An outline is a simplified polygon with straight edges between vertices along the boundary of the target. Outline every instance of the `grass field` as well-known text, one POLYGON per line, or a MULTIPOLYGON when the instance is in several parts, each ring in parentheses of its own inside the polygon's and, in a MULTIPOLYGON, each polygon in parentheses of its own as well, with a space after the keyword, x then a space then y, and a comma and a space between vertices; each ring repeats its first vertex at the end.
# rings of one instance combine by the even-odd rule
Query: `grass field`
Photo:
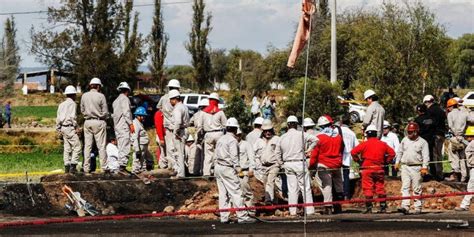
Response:
POLYGON ((58 153, 42 154, 44 153, 25 153, 21 154, 9 153, 0 154, 0 174, 11 173, 16 173, 28 171, 29 172, 50 171, 58 169, 63 169, 63 161, 62 154, 58 153))
POLYGON ((29 117, 44 118, 56 118, 57 108, 57 106, 20 106, 16 107, 12 107, 12 117, 17 118, 25 118, 29 117))

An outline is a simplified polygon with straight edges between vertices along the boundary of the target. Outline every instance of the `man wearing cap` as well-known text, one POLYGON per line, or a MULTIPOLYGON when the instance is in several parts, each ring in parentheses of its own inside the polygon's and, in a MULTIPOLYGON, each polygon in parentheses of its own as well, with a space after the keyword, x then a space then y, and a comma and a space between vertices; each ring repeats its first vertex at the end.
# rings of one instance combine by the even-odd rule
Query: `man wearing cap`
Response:
POLYGON ((379 139, 382 137, 383 131, 383 123, 385 115, 385 111, 378 101, 379 99, 378 95, 372 90, 368 89, 370 90, 365 91, 364 94, 364 100, 366 100, 369 106, 368 107, 365 115, 363 121, 363 126, 364 130, 370 125, 374 125, 377 129, 377 136, 379 139))
POLYGON ((266 119, 263 121, 262 130, 263 130, 261 138, 257 140, 254 147, 255 159, 258 164, 257 177, 264 185, 265 191, 265 203, 269 205, 273 204, 275 200, 275 183, 277 179, 281 164, 281 160, 280 155, 277 151, 276 147, 279 145, 280 137, 275 135, 275 134, 271 120, 266 119))
POLYGON ((427 108, 426 113, 428 117, 432 119, 434 133, 432 149, 431 148, 432 157, 430 160, 435 163, 430 164, 430 173, 435 175, 436 179, 443 180, 444 178, 442 160, 443 162, 443 147, 445 140, 445 135, 447 131, 446 126, 446 114, 443 110, 437 102, 436 104, 434 97, 431 95, 426 95, 423 99, 423 103, 427 108))
POLYGON ((453 171, 450 178, 446 179, 449 181, 455 181, 460 178, 460 181, 463 182, 467 181, 468 175, 466 167, 465 156, 465 151, 464 153, 465 146, 463 142, 463 136, 465 132, 468 120, 468 113, 460 109, 458 103, 455 99, 448 99, 447 106, 448 116, 447 116, 449 131, 452 135, 448 148, 448 157, 451 162, 451 166, 453 171))
MULTIPOLYGON (((249 183, 249 178, 253 177, 255 168, 255 160, 253 147, 250 143, 243 139, 243 135, 240 127, 237 131, 237 138, 239 142, 239 155, 241 171, 239 174, 241 184, 242 194, 244 201, 245 206, 250 207, 254 206, 253 201, 253 192, 249 183)), ((255 210, 249 210, 249 213, 255 214, 255 210)))
POLYGON ((76 90, 74 86, 69 85, 66 88, 64 93, 67 97, 65 101, 60 104, 58 108, 56 122, 56 128, 58 132, 62 135, 64 144, 63 154, 63 158, 65 167, 65 173, 76 173, 76 167, 79 160, 81 149, 81 142, 78 135, 80 129, 78 125, 76 120, 77 110, 77 106, 75 101, 76 97, 76 90))
POLYGON ((170 102, 173 107, 171 122, 171 128, 173 149, 171 154, 174 164, 174 170, 176 173, 176 177, 180 178, 185 177, 184 147, 185 141, 187 137, 186 133, 186 129, 189 123, 189 115, 188 108, 181 102, 180 93, 178 90, 171 90, 168 95, 169 95, 170 102))
POLYGON ((211 93, 209 97, 209 105, 203 110, 204 114, 201 116, 201 120, 202 128, 205 134, 204 137, 204 148, 205 152, 203 170, 203 176, 210 176, 212 168, 214 165, 214 152, 216 145, 217 140, 225 133, 223 133, 227 120, 227 119, 223 111, 219 109, 218 105, 219 101, 219 95, 216 93, 211 93))
MULTIPOLYGON (((220 137, 217 142, 215 152, 215 173, 219 195, 219 209, 225 209, 233 207, 236 208, 245 208, 243 201, 241 185, 240 180, 238 175, 242 170, 239 159, 239 146, 236 134, 239 127, 238 121, 233 117, 226 120, 226 134, 220 137)), ((249 211, 236 211, 238 222, 243 224, 256 222, 254 219, 249 217, 249 211)), ((220 219, 221 223, 230 223, 230 212, 220 212, 220 219)))
POLYGON ((90 82, 89 86, 90 90, 82 95, 80 107, 85 119, 84 126, 84 156, 83 169, 85 173, 91 173, 90 165, 92 145, 94 141, 98 149, 99 157, 101 166, 104 171, 109 172, 105 169, 107 160, 106 153, 106 120, 109 115, 108 107, 105 96, 100 91, 102 85, 101 80, 97 78, 93 78, 90 82))
MULTIPOLYGON (((311 188, 310 177, 308 167, 303 163, 306 162, 305 144, 309 143, 309 149, 312 150, 316 144, 316 138, 309 136, 301 131, 296 130, 299 122, 295 116, 288 116, 287 121, 288 131, 281 136, 279 144, 277 147, 277 153, 281 154, 281 161, 287 177, 288 191, 288 203, 297 205, 300 191, 303 197, 304 203, 312 203, 313 200, 311 188)), ((314 207, 310 206, 305 208, 306 214, 310 215, 314 213, 314 207)), ((289 207, 290 215, 297 215, 297 207, 289 207)))
MULTIPOLYGON (((343 191, 343 184, 341 168, 342 166, 342 157, 344 149, 344 143, 341 135, 333 128, 333 120, 327 115, 323 115, 318 120, 317 125, 321 128, 321 132, 317 136, 318 141, 311 154, 309 167, 313 167, 317 169, 316 180, 324 198, 324 202, 341 201, 344 199, 343 191), (333 192, 335 196, 333 199, 333 192)), ((340 204, 336 204, 334 205, 326 205, 323 213, 326 214, 339 213, 343 212, 340 204)))
MULTIPOLYGON (((392 132, 391 131, 391 125, 388 121, 384 120, 383 125, 383 134, 381 140, 391 147, 397 153, 400 142, 398 136, 392 132)), ((392 176, 395 177, 397 176, 397 172, 392 163, 391 167, 387 166, 383 169, 385 169, 385 173, 386 175, 390 175, 390 167, 392 170, 392 176)))
POLYGON ((130 93, 131 89, 127 82, 121 82, 117 89, 120 93, 116 100, 112 103, 113 111, 112 117, 114 122, 114 128, 117 141, 117 145, 119 153, 118 156, 118 162, 120 167, 119 172, 123 174, 129 173, 126 169, 129 159, 129 155, 131 147, 131 134, 134 128, 132 125, 133 117, 132 119, 131 106, 130 101, 128 97, 130 93))
POLYGON ((173 107, 170 102, 169 93, 171 90, 175 90, 180 91, 180 83, 177 79, 172 79, 167 83, 168 93, 162 96, 159 101, 157 105, 157 109, 159 109, 163 114, 164 119, 165 135, 165 155, 167 162, 168 167, 172 167, 174 166, 172 157, 171 156, 173 152, 174 148, 173 144, 172 123, 172 117, 173 107))

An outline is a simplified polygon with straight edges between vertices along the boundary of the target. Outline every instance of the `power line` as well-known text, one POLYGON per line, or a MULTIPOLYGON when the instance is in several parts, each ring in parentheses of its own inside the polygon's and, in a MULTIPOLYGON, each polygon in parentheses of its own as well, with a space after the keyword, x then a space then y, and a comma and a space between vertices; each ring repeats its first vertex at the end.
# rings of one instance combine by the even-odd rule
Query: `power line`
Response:
MULTIPOLYGON (((4 12, 0 13, 0 16, 11 15, 24 15, 39 14, 48 13, 48 11, 46 10, 41 10, 37 11, 32 11, 14 12, 4 12)), ((186 4, 193 3, 190 1, 178 1, 174 2, 163 2, 162 5, 173 5, 182 4, 186 4)), ((135 7, 143 7, 154 6, 154 2, 153 4, 142 4, 132 5, 135 7)))

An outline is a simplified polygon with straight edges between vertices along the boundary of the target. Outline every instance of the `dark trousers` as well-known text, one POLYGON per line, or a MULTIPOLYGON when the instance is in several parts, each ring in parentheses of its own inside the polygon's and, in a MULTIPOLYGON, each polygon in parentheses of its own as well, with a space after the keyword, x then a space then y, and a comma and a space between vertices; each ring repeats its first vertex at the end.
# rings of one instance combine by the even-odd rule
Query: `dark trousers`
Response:
POLYGON ((345 198, 350 199, 352 195, 351 194, 351 187, 349 175, 350 173, 350 167, 348 166, 343 166, 343 193, 345 198))
POLYGON ((445 136, 436 135, 434 140, 434 144, 430 147, 431 152, 430 152, 432 155, 430 161, 434 162, 438 162, 436 163, 432 163, 428 166, 430 166, 430 172, 431 176, 438 180, 442 180, 444 178, 443 169, 443 163, 441 163, 443 160, 442 148, 445 140, 445 136))

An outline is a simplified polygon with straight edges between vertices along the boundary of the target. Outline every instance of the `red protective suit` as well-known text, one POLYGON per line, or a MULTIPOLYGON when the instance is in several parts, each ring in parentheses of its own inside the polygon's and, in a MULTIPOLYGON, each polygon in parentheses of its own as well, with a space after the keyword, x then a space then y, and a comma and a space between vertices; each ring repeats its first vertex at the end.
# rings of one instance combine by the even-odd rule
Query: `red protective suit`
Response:
POLYGON ((342 165, 342 146, 343 142, 342 137, 338 135, 334 137, 331 137, 325 134, 320 134, 316 136, 319 140, 316 145, 311 154, 309 167, 313 167, 317 164, 322 164, 329 168, 340 168, 342 165))
MULTIPOLYGON (((165 135, 164 120, 164 116, 162 112, 158 110, 155 114, 154 117, 154 122, 156 133, 159 139, 164 142, 165 141, 164 137, 165 135)), ((156 150, 156 157, 158 163, 160 158, 161 152, 161 146, 158 146, 156 150)))
POLYGON ((384 182, 384 171, 383 167, 388 163, 391 163, 395 155, 395 151, 385 143, 381 141, 377 138, 370 138, 366 141, 361 143, 352 150, 351 153, 354 161, 359 162, 359 155, 363 156, 362 157, 361 171, 362 175, 362 186, 363 192, 366 198, 371 198, 376 194, 380 197, 385 197, 384 182))

